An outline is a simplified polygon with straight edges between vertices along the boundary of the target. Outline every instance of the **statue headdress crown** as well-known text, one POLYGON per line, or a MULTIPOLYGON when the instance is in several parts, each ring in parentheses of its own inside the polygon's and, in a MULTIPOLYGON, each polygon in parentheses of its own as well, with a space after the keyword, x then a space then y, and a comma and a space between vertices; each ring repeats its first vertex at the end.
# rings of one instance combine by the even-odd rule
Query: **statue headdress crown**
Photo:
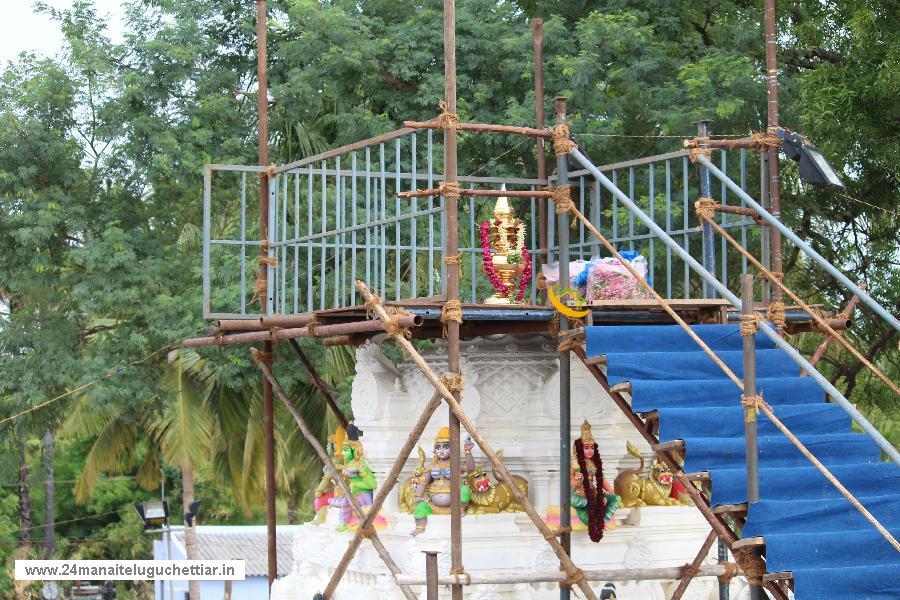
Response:
POLYGON ((354 423, 350 422, 347 427, 346 432, 346 439, 345 444, 350 446, 356 450, 357 457, 361 456, 363 451, 363 447, 359 438, 363 433, 360 429, 356 427, 354 423))
POLYGON ((440 442, 450 442, 450 431, 448 427, 441 427, 438 431, 435 437, 435 443, 440 442))
POLYGON ((596 442, 592 436, 591 426, 589 422, 585 419, 581 427, 581 436, 580 438, 583 445, 592 444, 596 442))

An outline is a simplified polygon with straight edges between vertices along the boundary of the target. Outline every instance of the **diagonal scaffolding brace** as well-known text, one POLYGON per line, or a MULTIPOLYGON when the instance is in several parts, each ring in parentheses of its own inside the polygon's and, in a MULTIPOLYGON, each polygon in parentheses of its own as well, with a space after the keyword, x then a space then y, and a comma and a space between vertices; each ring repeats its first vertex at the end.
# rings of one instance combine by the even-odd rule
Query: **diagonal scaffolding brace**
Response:
MULTIPOLYGON (((439 394, 435 393, 422 413, 409 435, 377 494, 366 518, 360 525, 359 529, 371 527, 371 522, 378 513, 389 494, 399 481, 399 475, 414 447, 418 442, 430 419, 441 403, 439 394)), ((344 553, 323 593, 324 598, 328 599, 332 597, 340 580, 356 553, 362 541, 362 536, 357 534, 351 541, 344 553)))
MULTIPOLYGON (((273 374, 262 353, 257 348, 251 348, 251 354, 266 379, 271 385, 273 390, 294 418, 303 435, 329 470, 335 482, 341 489, 361 523, 356 532, 356 538, 368 537, 381 559, 394 577, 402 573, 394 561, 376 533, 369 524, 375 513, 371 511, 368 515, 362 508, 351 491, 348 485, 324 448, 309 428, 297 409, 290 400, 273 374)), ((417 600, 417 595, 405 584, 399 586, 408 600, 417 600)))
POLYGON ((314 366, 295 339, 289 338, 289 344, 307 371, 314 385, 320 392, 331 410, 343 428, 346 429, 348 425, 348 420, 338 406, 334 398, 331 388, 322 380, 314 366))

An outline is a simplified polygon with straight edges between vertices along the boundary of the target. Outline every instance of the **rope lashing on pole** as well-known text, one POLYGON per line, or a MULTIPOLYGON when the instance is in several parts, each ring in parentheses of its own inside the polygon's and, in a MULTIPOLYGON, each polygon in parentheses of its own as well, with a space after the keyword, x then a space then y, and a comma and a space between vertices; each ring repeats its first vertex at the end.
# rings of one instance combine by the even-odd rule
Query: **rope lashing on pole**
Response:
POLYGON ((566 337, 557 345, 557 352, 569 352, 581 346, 585 343, 585 339, 583 335, 579 334, 566 337))
POLYGON ((570 211, 575 208, 571 193, 571 185, 568 184, 559 186, 552 189, 552 200, 555 204, 555 210, 556 214, 563 214, 570 211))
MULTIPOLYGON (((305 327, 310 337, 315 337, 315 333, 316 329, 321 323, 315 320, 314 320, 309 323, 305 327)), ((274 337, 274 331, 273 333, 273 339, 274 337)))
POLYGON ((573 587, 578 585, 584 582, 585 578, 584 572, 580 569, 577 568, 572 571, 566 571, 567 576, 566 580, 561 584, 565 587, 573 587))
POLYGON ((453 393, 462 393, 464 386, 464 379, 462 375, 458 373, 448 372, 444 372, 440 377, 441 382, 453 393))
POLYGON ((447 335, 447 323, 451 321, 462 324, 463 320, 462 304, 459 299, 449 299, 443 304, 440 320, 443 325, 443 334, 445 338, 447 335))
POLYGON ((471 575, 465 571, 464 567, 457 567, 450 569, 449 574, 454 576, 457 585, 463 585, 463 581, 459 578, 464 577, 465 579, 465 585, 472 585, 472 580, 471 575))
POLYGON ((448 256, 443 258, 443 263, 446 265, 461 265, 462 253, 458 253, 453 256, 448 256))
MULTIPOLYGON (((656 291, 621 255, 616 249, 574 205, 569 209, 601 243, 651 295, 657 302, 704 352, 712 359, 732 382, 743 392, 744 388, 743 382, 715 353, 656 291)), ((791 443, 810 461, 894 548, 900 552, 900 543, 878 520, 831 472, 823 463, 817 459, 795 435, 790 431, 765 402, 755 404, 791 443)), ((783 304, 780 312, 783 318, 783 304)), ((710 221, 715 226, 715 221, 710 221)))
POLYGON ((709 147, 712 138, 705 136, 698 136, 690 140, 685 140, 685 147, 691 147, 690 160, 692 163, 696 163, 699 155, 711 160, 711 151, 709 147))
POLYGON ((716 578, 722 582, 727 582, 740 574, 740 570, 737 564, 729 562, 721 563, 721 564, 725 569, 725 573, 724 573, 716 578))
POLYGON ((383 328, 387 334, 393 337, 397 336, 401 336, 407 339, 411 339, 411 329, 407 327, 402 327, 399 323, 399 317, 411 315, 400 307, 392 306, 387 306, 385 310, 387 317, 383 324, 383 328))
POLYGON ((714 199, 706 197, 701 197, 694 203, 695 211, 699 219, 713 219, 715 216, 715 209, 717 205, 716 201, 714 199))
POLYGON ((745 420, 748 422, 752 422, 756 420, 756 416, 760 411, 761 408, 765 403, 761 395, 742 396, 742 404, 745 409, 747 409, 745 416, 745 420))
POLYGON ((570 131, 567 123, 559 123, 551 128, 554 153, 558 156, 569 155, 573 150, 577 148, 577 144, 570 138, 570 131))
POLYGON ((699 567, 692 565, 694 564, 686 563, 680 568, 681 572, 680 579, 693 579, 698 575, 700 571, 699 567))
POLYGON ((435 121, 441 129, 458 129, 459 125, 459 118, 457 113, 449 111, 445 100, 439 100, 439 107, 442 112, 436 117, 435 121))
POLYGON ((779 329, 784 329, 786 322, 786 317, 785 312, 786 308, 784 302, 772 301, 767 309, 767 318, 779 329))
POLYGON ((438 188, 439 194, 440 195, 445 198, 460 198, 460 187, 458 182, 446 182, 440 184, 438 188))
POLYGON ((777 134, 764 132, 752 132, 750 137, 752 142, 756 143, 758 151, 770 148, 780 148, 782 144, 782 140, 777 134))
POLYGON ((742 336, 752 336, 759 332, 760 327, 759 326, 762 318, 756 313, 740 316, 740 332, 742 336))

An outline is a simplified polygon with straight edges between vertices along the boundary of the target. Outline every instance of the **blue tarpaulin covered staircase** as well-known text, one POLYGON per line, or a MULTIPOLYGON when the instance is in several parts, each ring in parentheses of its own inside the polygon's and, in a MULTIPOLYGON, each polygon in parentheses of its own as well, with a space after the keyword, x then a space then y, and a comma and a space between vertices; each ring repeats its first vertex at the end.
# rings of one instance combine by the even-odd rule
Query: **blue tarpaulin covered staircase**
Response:
MULTIPOLYGON (((811 600, 835 597, 855 599, 884 600, 900 598, 900 555, 766 417, 759 415, 759 459, 760 501, 750 505, 742 537, 764 536, 767 573, 793 572, 795 598, 811 600)), ((679 325, 667 326, 611 326, 586 328, 586 355, 605 356, 608 384, 630 383, 633 412, 659 411, 659 442, 685 441, 685 472, 710 472, 713 506, 747 502, 745 459, 744 418, 740 390, 679 325)), ((783 422, 895 537, 900 535, 900 468, 894 462, 880 462, 880 448, 867 436, 851 432, 850 419, 838 405, 827 403, 820 387, 810 377, 801 377, 798 366, 765 336, 756 335, 757 382, 761 395, 783 422)), ((738 377, 743 375, 742 337, 738 325, 699 325, 692 328, 738 377)))

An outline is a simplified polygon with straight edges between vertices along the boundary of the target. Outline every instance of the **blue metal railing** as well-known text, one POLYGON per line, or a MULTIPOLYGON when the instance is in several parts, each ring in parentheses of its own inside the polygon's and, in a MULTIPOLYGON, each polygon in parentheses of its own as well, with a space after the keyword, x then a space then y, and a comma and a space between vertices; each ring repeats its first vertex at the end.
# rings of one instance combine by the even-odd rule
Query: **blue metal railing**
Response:
MULTIPOLYGON (((430 130, 403 129, 272 169, 269 175, 268 255, 278 264, 259 266, 259 223, 255 212, 259 174, 269 170, 256 166, 207 165, 204 194, 203 306, 205 318, 251 318, 266 314, 296 314, 360 304, 352 281, 362 278, 387 301, 443 295, 445 277, 443 200, 439 196, 399 199, 396 192, 435 186, 442 182, 442 148, 430 130), (267 269, 267 299, 255 298, 254 279, 259 268, 267 269)), ((698 171, 690 164, 685 150, 598 167, 616 182, 628 187, 628 198, 648 211, 649 217, 689 253, 700 252, 702 231, 691 209, 699 189, 698 171)), ((647 257, 654 286, 668 298, 689 298, 702 296, 702 280, 685 265, 682 271, 673 262, 673 254, 618 199, 600 186, 586 170, 570 172, 570 182, 577 189, 577 205, 618 248, 638 250, 647 257)), ((465 197, 459 201, 462 302, 479 303, 492 292, 481 270, 480 222, 491 215, 494 199, 465 197)), ((741 150, 716 153, 718 166, 739 181, 741 189, 751 189, 759 183, 756 153, 741 150)), ((476 188, 534 190, 554 182, 528 178, 459 176, 460 185, 476 188)), ((538 203, 545 200, 525 198, 511 201, 527 228, 527 243, 535 257, 546 263, 544 252, 538 249, 538 203)), ((599 246, 580 224, 570 232, 570 255, 573 260, 602 256, 599 246)), ((753 252, 759 245, 759 235, 749 228, 753 221, 723 214, 719 224, 733 232, 753 252)), ((724 243, 717 256, 724 281, 746 271, 747 262, 724 243)), ((558 254, 555 214, 549 209, 548 251, 551 262, 558 254)), ((737 201, 733 193, 723 185, 717 200, 724 204, 737 201)), ((540 302, 534 281, 527 290, 526 301, 540 302)))

